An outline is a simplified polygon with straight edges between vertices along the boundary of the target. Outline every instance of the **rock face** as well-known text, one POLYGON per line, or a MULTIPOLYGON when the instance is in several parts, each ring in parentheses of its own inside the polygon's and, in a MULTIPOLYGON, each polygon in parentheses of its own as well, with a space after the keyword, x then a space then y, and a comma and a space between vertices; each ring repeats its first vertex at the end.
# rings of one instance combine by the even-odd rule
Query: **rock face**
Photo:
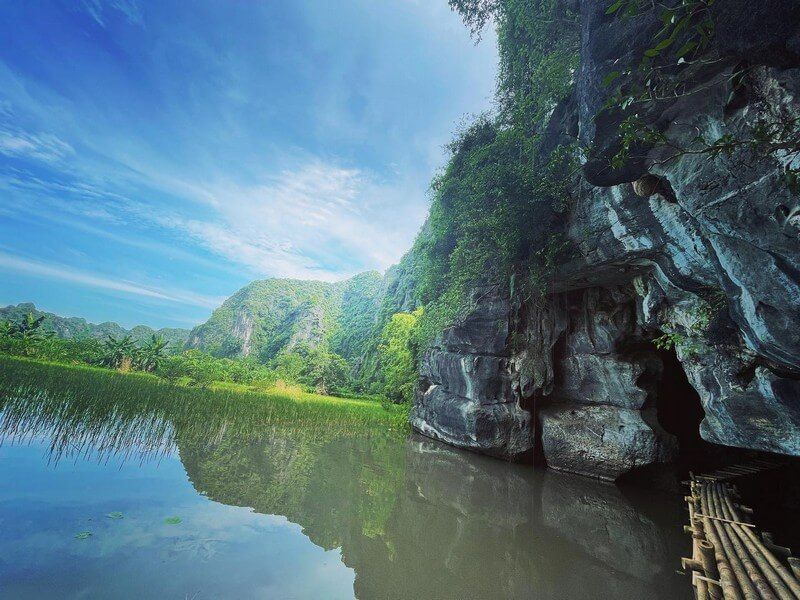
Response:
POLYGON ((800 9, 796 2, 774 0, 758 6, 739 0, 713 4, 715 63, 672 73, 684 92, 660 101, 639 116, 672 143, 671 149, 643 147, 640 157, 612 167, 609 160, 619 149, 618 125, 627 114, 606 107, 611 91, 601 83, 612 70, 646 51, 660 25, 657 13, 647 11, 629 20, 606 15, 606 2, 580 1, 582 37, 581 62, 572 94, 557 113, 571 115, 580 141, 593 147, 575 187, 577 198, 564 232, 576 251, 559 266, 543 306, 529 306, 507 281, 497 286, 497 300, 479 304, 463 325, 444 333, 439 344, 425 356, 412 424, 419 431, 464 447, 507 457, 535 447, 538 437, 549 466, 611 480, 636 467, 671 459, 677 443, 658 423, 658 391, 663 370, 653 340, 674 351, 706 414, 698 434, 712 443, 800 456, 800 237, 800 200, 784 182, 785 169, 800 167, 795 148, 755 155, 745 143, 716 154, 674 153, 674 147, 689 147, 700 135, 707 139, 749 139, 759 124, 800 119, 800 9))
POLYGON ((542 445, 549 464, 552 468, 612 479, 636 467, 669 460, 675 449, 674 439, 661 428, 656 417, 654 384, 661 375, 661 362, 654 349, 642 343, 643 333, 638 325, 635 298, 630 288, 592 288, 581 292, 566 295, 564 308, 569 328, 563 335, 562 350, 554 357, 559 377, 555 388, 540 413, 542 445))
POLYGON ((498 293, 498 285, 475 288, 473 301, 477 309, 461 323, 443 332, 422 359, 419 388, 410 418, 413 427, 424 434, 455 445, 502 457, 512 457, 531 450, 531 414, 520 406, 518 394, 513 390, 507 343, 509 328, 509 301, 498 293))

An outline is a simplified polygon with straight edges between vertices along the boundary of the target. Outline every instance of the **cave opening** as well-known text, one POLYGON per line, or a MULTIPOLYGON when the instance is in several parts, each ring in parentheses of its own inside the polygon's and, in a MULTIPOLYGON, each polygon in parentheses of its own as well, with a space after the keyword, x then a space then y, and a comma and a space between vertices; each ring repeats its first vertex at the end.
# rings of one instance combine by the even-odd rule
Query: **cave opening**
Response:
POLYGON ((657 419, 664 430, 676 437, 679 448, 679 462, 695 465, 703 459, 714 446, 701 438, 700 426, 704 413, 699 395, 690 383, 674 349, 658 350, 663 366, 663 371, 656 385, 656 401, 657 419))
POLYGON ((679 451, 674 461, 665 464, 659 463, 637 468, 617 479, 617 483, 626 487, 630 485, 673 491, 681 490, 680 482, 692 471, 702 472, 713 469, 730 460, 729 451, 736 453, 736 449, 727 448, 703 440, 700 434, 700 424, 705 416, 699 394, 690 383, 674 349, 658 349, 657 353, 662 365, 662 370, 656 378, 652 372, 645 374, 639 384, 649 389, 654 402, 655 415, 651 414, 663 430, 675 437, 679 451))

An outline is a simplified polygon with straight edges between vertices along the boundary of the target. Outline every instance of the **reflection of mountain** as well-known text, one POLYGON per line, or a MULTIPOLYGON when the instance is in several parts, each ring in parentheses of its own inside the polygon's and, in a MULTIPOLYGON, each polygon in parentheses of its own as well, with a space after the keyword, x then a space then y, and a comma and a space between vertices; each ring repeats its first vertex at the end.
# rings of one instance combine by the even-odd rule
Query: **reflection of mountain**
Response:
POLYGON ((324 549, 340 548, 343 561, 357 573, 353 589, 359 598, 543 598, 615 598, 628 599, 688 597, 689 583, 674 574, 677 559, 685 549, 679 502, 665 503, 663 497, 628 500, 617 487, 573 476, 546 473, 456 450, 426 439, 378 433, 377 424, 323 420, 318 412, 276 412, 275 405, 238 398, 221 401, 219 396, 183 395, 182 388, 168 389, 169 395, 132 393, 132 377, 68 379, 63 369, 0 370, 0 437, 47 435, 52 442, 50 458, 89 455, 101 459, 133 452, 136 459, 168 453, 176 442, 185 469, 195 489, 213 500, 230 505, 251 507, 258 513, 281 515, 300 526, 311 541, 324 549))
POLYGON ((683 543, 676 523, 671 532, 637 510, 615 487, 568 476, 535 473, 517 465, 508 465, 461 452, 416 437, 403 444, 380 438, 348 438, 318 444, 310 440, 299 442, 275 432, 248 440, 223 439, 214 445, 191 446, 178 441, 183 462, 196 489, 216 501, 253 508, 258 512, 283 515, 302 526, 311 541, 327 549, 341 547, 344 562, 356 571, 355 591, 358 598, 682 598, 689 589, 671 566, 683 543))
POLYGON ((382 436, 337 438, 323 443, 310 437, 271 430, 243 439, 239 436, 224 437, 216 444, 184 442, 178 432, 178 445, 181 458, 190 479, 197 490, 212 499, 229 505, 250 507, 260 513, 281 515, 302 526, 305 534, 316 544, 326 549, 341 547, 345 539, 355 536, 362 538, 376 539, 384 535, 384 527, 398 497, 403 475, 403 447, 396 437, 388 439, 382 436))

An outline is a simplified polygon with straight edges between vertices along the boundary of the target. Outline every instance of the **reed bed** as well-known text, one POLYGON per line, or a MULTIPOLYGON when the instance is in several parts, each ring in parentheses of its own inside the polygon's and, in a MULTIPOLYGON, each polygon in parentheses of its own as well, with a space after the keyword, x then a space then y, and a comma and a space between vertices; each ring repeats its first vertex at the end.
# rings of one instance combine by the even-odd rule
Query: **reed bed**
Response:
POLYGON ((347 436, 404 435, 408 430, 406 410, 399 406, 384 407, 378 402, 337 398, 288 390, 251 391, 229 388, 203 389, 172 385, 147 374, 122 373, 82 366, 67 366, 0 356, 0 443, 9 439, 17 443, 43 436, 50 440, 50 460, 58 460, 63 456, 94 454, 105 459, 113 456, 135 454, 141 457, 158 457, 172 450, 177 436, 198 443, 211 443, 231 434, 248 438, 263 429, 279 429, 284 435, 321 440, 347 436))

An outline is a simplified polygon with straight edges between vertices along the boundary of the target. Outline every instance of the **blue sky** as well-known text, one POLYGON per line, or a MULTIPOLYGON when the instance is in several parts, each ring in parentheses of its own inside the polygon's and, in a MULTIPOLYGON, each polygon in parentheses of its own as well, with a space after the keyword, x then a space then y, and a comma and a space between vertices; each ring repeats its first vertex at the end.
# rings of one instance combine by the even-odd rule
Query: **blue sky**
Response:
POLYGON ((223 299, 253 279, 272 277, 337 280, 367 269, 384 270, 407 250, 428 209, 427 183, 446 158, 442 147, 464 117, 490 108, 497 61, 494 39, 488 34, 477 47, 445 0, 0 0, 3 35, 0 39, 0 304, 32 301, 44 309, 97 322, 112 319, 125 325, 188 326, 203 321, 223 299))

